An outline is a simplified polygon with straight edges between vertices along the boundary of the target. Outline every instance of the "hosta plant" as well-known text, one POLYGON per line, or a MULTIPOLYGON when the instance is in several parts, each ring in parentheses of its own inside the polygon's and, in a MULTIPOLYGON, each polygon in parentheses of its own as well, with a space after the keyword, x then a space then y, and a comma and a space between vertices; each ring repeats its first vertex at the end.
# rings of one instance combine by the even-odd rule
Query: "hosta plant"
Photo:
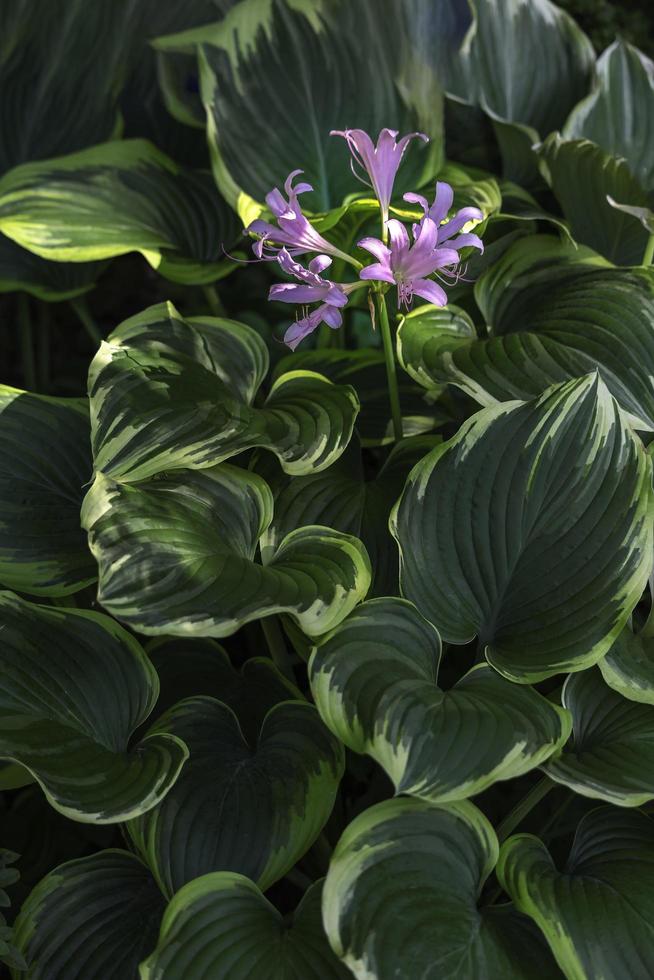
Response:
POLYGON ((651 447, 654 414, 654 64, 621 39, 598 56, 575 21, 548 0, 204 0, 176 6, 28 0, 0 12, 0 307, 5 315, 0 415, 0 959, 13 980, 644 980, 654 976, 654 496, 651 447))

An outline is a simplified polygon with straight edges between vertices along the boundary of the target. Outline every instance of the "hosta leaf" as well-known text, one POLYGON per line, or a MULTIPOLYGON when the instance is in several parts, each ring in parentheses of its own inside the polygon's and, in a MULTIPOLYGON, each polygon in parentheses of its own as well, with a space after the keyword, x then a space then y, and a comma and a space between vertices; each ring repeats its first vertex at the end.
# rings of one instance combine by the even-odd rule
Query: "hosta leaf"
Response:
POLYGON ((214 980, 295 980, 348 980, 352 975, 335 957, 328 945, 321 922, 322 882, 317 882, 308 889, 289 923, 250 880, 238 874, 224 872, 206 875, 188 884, 175 895, 165 912, 157 948, 141 967, 140 980, 200 980, 209 976, 214 980))
POLYGON ((159 924, 165 908, 165 900, 147 869, 134 855, 122 850, 105 850, 91 856, 65 863, 46 876, 36 887, 23 905, 15 926, 15 941, 29 964, 24 980, 131 980, 137 976, 138 964, 155 946, 159 924))
POLYGON ((417 436, 397 443, 373 479, 366 479, 364 460, 357 441, 353 440, 339 460, 326 471, 304 477, 288 477, 270 456, 261 459, 256 468, 272 489, 274 497, 274 518, 261 540, 261 549, 275 551, 285 536, 298 527, 315 524, 328 526, 361 539, 371 559, 373 578, 370 595, 396 595, 398 588, 398 547, 388 531, 388 519, 391 509, 402 490, 407 476, 413 465, 440 441, 440 436, 417 436))
POLYGON ((126 140, 103 144, 67 156, 20 165, 0 178, 0 232, 40 257, 57 261, 90 262, 139 250, 151 265, 171 280, 185 282, 211 282, 221 274, 224 264, 223 244, 227 248, 238 232, 234 217, 216 192, 209 174, 183 169, 145 140, 126 140))
POLYGON ((91 289, 102 268, 102 263, 57 263, 45 260, 21 247, 0 233, 0 293, 21 290, 47 302, 55 302, 80 296, 91 289))
POLYGON ((208 697, 195 697, 180 702, 157 721, 151 733, 172 731, 188 744, 191 757, 173 790, 157 809, 127 824, 130 835, 167 895, 173 895, 184 883, 211 871, 237 871, 255 880, 264 891, 284 875, 309 848, 330 816, 344 764, 342 746, 324 727, 313 705, 286 700, 269 710, 253 743, 246 742, 234 713, 227 705, 208 697))
POLYGON ((620 634, 607 654, 598 664, 605 681, 608 685, 628 699, 648 704, 654 705, 654 639, 646 629, 636 634, 627 626, 620 634))
POLYGON ((583 245, 576 247, 569 241, 556 238, 550 235, 532 235, 515 241, 480 277, 474 287, 475 300, 492 332, 496 334, 508 332, 515 328, 529 329, 528 323, 518 324, 512 308, 516 295, 524 295, 526 291, 543 283, 555 281, 558 275, 596 268, 609 268, 611 263, 591 249, 583 245))
POLYGON ((651 468, 641 444, 626 425, 616 403, 597 374, 548 389, 538 400, 528 403, 507 402, 478 412, 447 442, 436 448, 415 467, 391 520, 401 553, 401 589, 450 643, 466 643, 477 634, 490 663, 512 681, 536 681, 565 670, 580 670, 598 661, 609 649, 644 590, 652 563, 651 468))
POLYGON ((441 806, 420 800, 401 798, 381 803, 364 812, 349 825, 335 849, 324 886, 323 921, 331 946, 358 980, 394 980, 400 976, 430 980, 500 980, 534 980, 541 977, 551 980, 560 975, 543 941, 530 922, 507 905, 478 907, 479 895, 498 858, 497 837, 484 815, 468 801, 441 806))
POLYGON ((510 302, 505 298, 498 331, 504 335, 478 341, 470 324, 467 337, 456 331, 456 320, 452 325, 446 311, 419 308, 405 318, 398 333, 398 353, 406 369, 417 380, 431 388, 447 382, 457 385, 483 406, 514 398, 530 399, 552 384, 578 377, 598 368, 609 390, 637 429, 654 430, 654 276, 650 270, 555 268, 525 289, 514 293, 510 302))
POLYGON ((208 470, 182 472, 136 486, 119 484, 98 475, 84 503, 82 519, 99 566, 98 600, 109 612, 138 631, 149 634, 173 634, 222 637, 233 633, 246 622, 279 612, 288 613, 310 637, 336 626, 366 594, 371 578, 369 558, 359 540, 326 527, 301 527, 285 537, 276 551, 263 566, 254 560, 257 542, 272 520, 272 494, 262 478, 225 464, 208 470))
POLYGON ((52 805, 66 816, 83 822, 110 823, 125 820, 155 805, 170 788, 188 754, 185 745, 176 737, 164 732, 130 747, 130 734, 148 716, 156 700, 158 687, 156 674, 136 640, 105 616, 87 611, 56 609, 27 602, 10 593, 1 593, 0 604, 2 687, 0 691, 0 756, 20 763, 34 774, 52 805))
POLYGON ((62 596, 75 592, 96 579, 96 569, 81 527, 79 514, 84 492, 83 488, 91 476, 92 466, 89 442, 88 406, 84 400, 55 398, 31 394, 0 385, 0 581, 4 586, 33 594, 62 596))
POLYGON ((591 140, 612 156, 625 158, 633 174, 647 190, 654 186, 654 63, 635 47, 618 38, 599 58, 596 65, 597 77, 593 91, 573 109, 562 132, 566 139, 585 138, 591 140))
POLYGON ((542 841, 530 835, 515 835, 503 845, 498 866, 498 876, 518 908, 534 920, 545 935, 556 959, 568 980, 586 980, 591 977, 619 980, 628 977, 650 977, 654 971, 654 827, 651 818, 640 812, 622 812, 610 807, 601 807, 585 815, 579 826, 567 861, 560 872, 542 841))
POLYGON ((597 798, 622 806, 638 806, 654 798, 654 707, 627 699, 607 685, 597 668, 567 678, 563 691, 563 703, 570 710, 573 720, 573 737, 567 750, 558 759, 552 760, 545 767, 550 777, 585 796, 597 798))
POLYGON ((255 657, 247 660, 240 671, 233 667, 225 650, 214 640, 179 637, 152 641, 147 648, 147 653, 159 676, 160 692, 152 717, 153 721, 184 698, 206 694, 223 702, 237 715, 242 732, 248 742, 255 742, 263 719, 272 706, 282 700, 302 700, 302 693, 283 676, 268 657, 255 657))
POLYGON ((594 60, 594 53, 588 39, 569 16, 548 0, 473 0, 474 24, 463 48, 464 68, 469 95, 495 116, 511 122, 525 124, 544 134, 560 126, 570 109, 586 91, 594 60))
POLYGON ((618 265, 636 265, 641 262, 647 241, 647 231, 629 215, 611 207, 607 200, 607 195, 623 204, 650 207, 650 197, 631 173, 625 160, 611 156, 589 140, 564 141, 555 132, 539 146, 541 168, 559 203, 576 241, 591 247, 618 265))
MULTIPOLYGON (((282 359, 276 367, 275 377, 279 378, 283 372, 290 370, 314 371, 325 376, 335 384, 352 386, 356 391, 361 407, 356 423, 357 430, 364 448, 392 443, 394 439, 384 356, 380 350, 351 350, 321 349, 313 351, 300 351, 282 359)), ((430 431, 447 417, 441 408, 428 402, 422 390, 407 378, 400 376, 398 381, 404 436, 413 436, 430 431)))
POLYGON ((320 715, 331 730, 353 751, 369 754, 385 769, 397 791, 437 802, 463 799, 481 792, 498 780, 514 778, 539 765, 562 747, 571 731, 569 715, 529 688, 512 684, 487 665, 477 665, 447 692, 437 687, 441 646, 438 632, 405 600, 388 598, 367 601, 313 651, 309 666, 311 687, 320 715))
POLYGON ((318 374, 292 370, 277 379, 262 410, 251 406, 254 396, 268 369, 268 356, 264 343, 253 329, 231 320, 209 318, 184 320, 170 303, 156 305, 122 323, 101 347, 91 365, 89 375, 93 450, 96 469, 117 480, 142 480, 164 470, 182 467, 207 467, 258 445, 274 452, 287 472, 301 474, 328 467, 341 453, 350 439, 358 409, 358 400, 352 387, 334 385, 318 374))
MULTIPOLYGON (((216 180, 223 195, 236 207, 244 193, 260 202, 274 185, 280 186, 290 172, 300 167, 316 192, 303 199, 314 211, 326 211, 342 203, 345 196, 361 188, 348 166, 348 152, 343 139, 329 137, 330 130, 358 127, 375 134, 384 126, 407 132, 423 128, 430 136, 440 137, 441 116, 438 91, 424 75, 422 89, 411 99, 418 112, 406 106, 399 91, 411 86, 414 77, 404 59, 402 12, 395 4, 385 3, 380 17, 380 0, 352 0, 337 4, 252 0, 236 5, 222 22, 157 40, 157 47, 164 51, 199 51, 202 99, 207 113, 207 128, 216 180), (369 57, 363 63, 359 57, 359 37, 365 37, 369 57), (288 126, 288 106, 293 105, 295 125, 288 126), (266 132, 266 148, 251 134, 266 132), (339 85, 324 81, 339 78, 339 85)), ((400 179, 403 191, 436 173, 443 145, 437 137, 431 149, 414 148, 400 179)))

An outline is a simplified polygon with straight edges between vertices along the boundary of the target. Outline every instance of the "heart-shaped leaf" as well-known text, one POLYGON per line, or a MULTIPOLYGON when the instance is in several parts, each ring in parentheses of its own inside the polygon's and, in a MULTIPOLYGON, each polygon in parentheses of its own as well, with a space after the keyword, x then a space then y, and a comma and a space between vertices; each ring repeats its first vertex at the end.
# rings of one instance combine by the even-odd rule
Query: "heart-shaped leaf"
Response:
POLYGON ((125 140, 103 144, 62 157, 20 165, 0 178, 0 232, 42 258, 58 261, 87 262, 138 251, 166 278, 187 283, 211 282, 223 274, 225 262, 223 246, 228 247, 239 231, 233 215, 217 193, 209 174, 183 169, 145 140, 125 140))
POLYGON ((646 207, 652 205, 649 196, 633 175, 624 159, 613 157, 588 140, 564 140, 554 132, 539 147, 541 169, 557 198, 575 239, 591 247, 618 265, 638 265, 642 260, 648 236, 644 228, 629 215, 610 207, 606 196, 625 204, 646 207))
POLYGON ((20 763, 34 774, 52 805, 70 819, 98 823, 111 823, 125 820, 154 806, 172 786, 188 753, 185 745, 175 736, 162 732, 130 747, 130 735, 151 711, 158 693, 157 676, 137 641, 105 615, 79 610, 63 610, 29 603, 10 593, 0 593, 0 624, 2 631, 0 660, 3 682, 0 691, 0 756, 20 763))
POLYGON ((640 597, 652 567, 652 501, 650 460, 597 374, 549 388, 538 400, 527 403, 507 402, 478 412, 447 442, 436 448, 415 467, 390 521, 401 551, 401 589, 450 643, 466 643, 478 634, 489 662, 509 679, 521 682, 536 681, 565 670, 580 670, 598 661, 608 651, 640 597))
POLYGON ((211 469, 176 473, 137 485, 115 483, 99 474, 83 503, 82 520, 99 567, 98 601, 114 616, 142 633, 223 637, 231 634, 248 621, 281 612, 288 613, 308 636, 318 635, 337 625, 366 594, 371 580, 370 561, 360 540, 327 527, 304 527, 289 533, 263 566, 254 559, 258 541, 271 522, 273 499, 267 484, 255 474, 224 464, 211 469))
POLYGON ((210 975, 213 980, 294 980, 348 980, 352 974, 336 959, 327 942, 321 920, 322 882, 317 882, 308 889, 289 923, 250 880, 240 875, 225 872, 206 875, 184 886, 173 898, 164 914, 157 948, 141 966, 140 980, 200 980, 210 975))
POLYGON ((516 835, 503 844, 497 871, 504 888, 512 897, 517 907, 535 921, 544 934, 558 963, 568 980, 584 980, 602 977, 611 980, 651 976, 654 972, 654 825, 651 818, 640 812, 622 812, 610 807, 600 807, 587 814, 580 822, 568 860, 560 872, 542 841, 530 835, 516 835))
POLYGON ((257 445, 275 452, 287 473, 302 474, 326 468, 341 454, 350 439, 359 405, 353 388, 335 385, 312 372, 292 371, 277 379, 263 408, 252 408, 252 401, 268 369, 266 345, 252 328, 228 319, 183 319, 170 303, 155 305, 120 325, 100 348, 88 372, 95 468, 116 480, 141 480, 167 469, 210 466, 257 445))
POLYGON ((273 521, 260 540, 263 554, 269 549, 274 553, 285 536, 299 526, 315 524, 324 525, 360 538, 370 557, 374 576, 369 595, 392 595, 398 592, 398 547, 388 531, 388 519, 391 509, 402 490, 407 476, 413 465, 441 440, 436 436, 417 436, 397 443, 373 479, 366 479, 364 460, 357 440, 352 440, 344 454, 326 471, 304 477, 288 477, 270 455, 258 461, 257 470, 266 480, 274 495, 273 521))
POLYGON ((378 804, 357 817, 346 829, 334 851, 323 893, 323 924, 332 947, 358 980, 394 980, 400 976, 429 980, 500 980, 534 980, 541 977, 551 980, 560 976, 543 940, 527 919, 508 905, 479 907, 479 895, 496 862, 499 848, 494 830, 481 812, 468 802, 440 806, 420 800, 401 798, 378 804))
POLYGON ((205 695, 221 701, 235 712, 244 736, 249 743, 255 743, 265 715, 277 703, 284 700, 302 700, 303 696, 297 687, 283 676, 270 659, 262 656, 248 659, 239 671, 233 667, 226 651, 215 640, 180 637, 152 641, 147 647, 147 653, 159 676, 160 692, 151 720, 157 719, 166 711, 184 698, 205 695))
POLYGON ((645 189, 654 189, 654 63, 635 47, 618 38, 599 58, 596 65, 596 81, 592 92, 573 109, 564 127, 563 134, 566 139, 586 138, 594 142, 610 155, 625 158, 631 171, 645 189))
POLYGON ((344 766, 342 745, 325 729, 313 705, 288 700, 273 707, 265 717, 255 743, 246 743, 236 716, 228 706, 207 696, 185 699, 159 719, 150 734, 172 731, 188 744, 191 756, 173 792, 148 816, 144 815, 127 824, 130 835, 168 896, 192 879, 211 871, 235 871, 253 878, 264 891, 280 878, 303 856, 321 831, 330 814, 344 766))
POLYGON ((626 699, 607 685, 599 669, 592 669, 569 677, 564 686, 562 700, 573 716, 573 738, 561 756, 548 762, 545 769, 552 778, 585 796, 601 799, 620 806, 639 806, 654 798, 654 706, 626 699))
POLYGON ((508 682, 487 665, 474 666, 451 690, 443 691, 437 686, 441 644, 437 631, 407 601, 389 598, 367 601, 314 650, 308 667, 313 695, 323 720, 345 745, 356 752, 369 754, 385 769, 397 791, 437 802, 463 799, 479 793, 498 780, 517 777, 537 766, 562 748, 571 731, 569 715, 529 688, 508 682))
POLYGON ((6 587, 38 595, 64 596, 77 591, 95 580, 96 570, 80 522, 80 509, 84 493, 83 486, 88 482, 92 469, 89 441, 88 405, 81 399, 51 398, 27 393, 0 385, 0 581, 6 587))
POLYGON ((65 863, 46 876, 36 887, 23 905, 15 925, 15 940, 28 965, 24 980, 71 980, 82 977, 86 980, 131 980, 137 976, 138 964, 155 946, 159 924, 165 908, 165 900, 148 870, 134 855, 122 850, 105 850, 91 856, 65 863))
POLYGON ((483 406, 512 399, 528 399, 542 393, 547 387, 599 369, 608 388, 635 427, 650 432, 654 427, 654 274, 649 270, 556 268, 525 290, 514 293, 511 304, 504 303, 501 336, 479 341, 471 325, 452 312, 421 307, 404 319, 398 332, 398 353, 405 369, 420 383, 433 388, 448 381, 458 386, 483 406))
POLYGON ((207 114, 207 129, 216 183, 234 207, 245 194, 259 202, 294 169, 302 168, 315 193, 306 195, 307 207, 323 212, 341 204, 346 195, 361 188, 348 166, 348 150, 343 140, 329 137, 330 131, 358 127, 375 135, 385 126, 406 132, 422 129, 435 138, 431 147, 422 152, 414 147, 400 177, 405 191, 437 172, 442 157, 440 95, 437 86, 423 74, 421 91, 413 100, 401 98, 413 80, 408 68, 409 46, 400 42, 404 35, 402 10, 392 2, 357 0, 334 4, 257 0, 236 6, 222 21, 156 41, 160 51, 199 52, 202 100, 207 114), (364 36, 372 59, 361 62, 358 39, 364 36), (266 132, 266 151, 252 134, 266 132), (295 125, 288 127, 288 108, 293 104, 295 125), (341 78, 338 85, 325 80, 341 78))

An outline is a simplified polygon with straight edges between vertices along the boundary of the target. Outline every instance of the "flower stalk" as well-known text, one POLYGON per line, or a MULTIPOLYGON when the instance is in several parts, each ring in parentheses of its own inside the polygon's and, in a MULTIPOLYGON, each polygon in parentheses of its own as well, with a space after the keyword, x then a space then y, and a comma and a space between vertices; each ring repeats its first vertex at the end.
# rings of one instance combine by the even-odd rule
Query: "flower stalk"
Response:
POLYGON ((654 258, 654 234, 651 234, 648 239, 643 256, 642 265, 647 266, 651 265, 654 258))
POLYGON ((403 424, 399 396, 393 336, 390 327, 385 296, 381 290, 375 290, 375 297, 384 353, 394 437, 396 443, 403 438, 403 424))

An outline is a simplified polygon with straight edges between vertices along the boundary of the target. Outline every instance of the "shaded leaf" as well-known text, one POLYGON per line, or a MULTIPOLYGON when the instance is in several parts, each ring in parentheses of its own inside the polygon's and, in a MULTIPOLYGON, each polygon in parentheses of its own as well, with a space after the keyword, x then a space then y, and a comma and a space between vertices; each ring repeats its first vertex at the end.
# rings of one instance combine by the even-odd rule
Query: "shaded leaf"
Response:
POLYGON ((498 867, 498 876, 518 908, 532 918, 544 934, 559 965, 569 980, 585 980, 589 977, 604 977, 610 980, 650 976, 654 970, 654 903, 654 832, 652 820, 640 812, 622 812, 610 807, 601 807, 585 815, 579 826, 567 861, 560 872, 543 843, 531 835, 516 835, 503 844, 498 867))
POLYGON ((182 976, 187 980, 199 980, 209 972, 213 980, 325 980, 347 980, 352 975, 338 961, 328 946, 321 922, 322 881, 310 887, 295 911, 291 922, 282 917, 251 881, 241 875, 224 872, 206 875, 188 884, 175 895, 165 912, 157 948, 141 967, 141 980, 174 980, 182 976))
POLYGON ((101 346, 88 372, 95 469, 118 480, 141 480, 160 472, 181 467, 208 467, 257 445, 275 452, 287 473, 306 473, 327 467, 341 454, 350 439, 359 405, 353 388, 333 385, 320 375, 292 370, 276 380, 263 409, 253 408, 252 401, 268 369, 267 348, 254 329, 231 320, 208 318, 183 319, 170 302, 153 306, 122 323, 101 346))
POLYGON ((401 549, 401 589, 450 643, 467 643, 477 634, 490 664, 511 680, 533 682, 566 670, 581 670, 598 661, 609 650, 644 590, 652 566, 651 463, 598 375, 590 376, 548 389, 538 400, 528 403, 505 402, 477 413, 447 442, 436 448, 414 468, 390 522, 401 549))
POLYGON ((388 774, 398 794, 405 793, 439 803, 463 799, 481 792, 496 781, 517 777, 534 768, 562 748, 572 728, 568 714, 529 688, 509 683, 488 665, 475 666, 451 689, 445 692, 437 686, 441 647, 439 633, 405 600, 388 598, 368 601, 352 613, 344 623, 315 648, 308 666, 312 692, 323 720, 349 749, 372 756, 388 774))
POLYGON ((263 566, 254 559, 258 541, 272 520, 272 494, 262 478, 226 464, 209 469, 171 474, 140 485, 118 484, 98 474, 84 502, 82 520, 99 567, 98 601, 114 616, 142 633, 223 637, 233 633, 246 622, 280 612, 288 613, 309 636, 316 636, 338 624, 367 593, 371 576, 369 559, 359 540, 326 527, 301 527, 288 534, 263 566))
POLYGON ((654 705, 654 640, 645 628, 639 633, 633 633, 630 627, 626 626, 606 655, 598 664, 605 682, 624 697, 639 702, 654 705))
POLYGON ((599 670, 593 669, 568 678, 563 690, 562 703, 570 710, 573 720, 573 738, 563 755, 544 766, 549 776, 582 795, 601 799, 619 806, 640 806, 654 797, 654 707, 628 700, 605 683, 599 670))
POLYGON ((64 596, 77 591, 96 580, 96 569, 81 527, 79 514, 84 492, 83 488, 91 476, 92 465, 89 441, 88 405, 81 399, 54 398, 26 393, 6 386, 0 386, 0 580, 4 586, 37 595, 64 596))
POLYGON ((165 901, 147 869, 134 855, 122 850, 105 850, 91 856, 65 863, 44 878, 24 903, 15 926, 15 939, 28 964, 25 980, 130 980, 137 975, 138 964, 155 946, 159 923, 165 907, 165 901))
POLYGON ((211 871, 235 871, 253 878, 264 891, 280 878, 303 856, 321 831, 330 814, 344 766, 342 745, 326 730, 313 706, 288 700, 273 707, 265 717, 254 742, 247 744, 233 710, 208 696, 183 700, 158 720, 150 735, 171 730, 189 746, 191 757, 175 787, 159 807, 126 825, 130 836, 166 894, 172 896, 183 884, 211 871))
POLYGON ((156 674, 136 640, 104 615, 80 610, 65 610, 31 604, 8 592, 0 594, 1 660, 3 683, 0 693, 0 756, 20 763, 32 772, 53 806, 69 818, 83 822, 110 823, 122 821, 155 805, 173 784, 188 753, 181 740, 165 732, 130 747, 130 734, 149 714, 156 700, 158 686, 156 674))
POLYGON ((357 817, 345 830, 334 852, 323 891, 323 922, 332 947, 358 980, 392 980, 404 976, 432 980, 494 980, 501 977, 523 980, 560 976, 543 940, 527 919, 507 905, 479 907, 479 895, 496 862, 499 849, 495 832, 482 813, 467 801, 440 806, 421 800, 401 798, 378 804, 357 817))

